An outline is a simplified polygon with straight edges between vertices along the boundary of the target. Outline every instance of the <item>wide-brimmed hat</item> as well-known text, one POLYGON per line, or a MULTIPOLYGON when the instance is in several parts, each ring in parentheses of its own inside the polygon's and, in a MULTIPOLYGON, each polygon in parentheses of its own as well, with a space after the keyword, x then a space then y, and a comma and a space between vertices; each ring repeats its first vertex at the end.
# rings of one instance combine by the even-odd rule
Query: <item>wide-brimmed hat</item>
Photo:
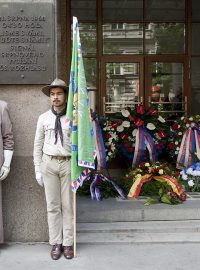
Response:
POLYGON ((50 89, 52 88, 59 87, 65 90, 64 91, 66 92, 66 94, 69 88, 63 80, 57 78, 49 85, 47 85, 42 88, 42 91, 45 95, 50 96, 50 89))

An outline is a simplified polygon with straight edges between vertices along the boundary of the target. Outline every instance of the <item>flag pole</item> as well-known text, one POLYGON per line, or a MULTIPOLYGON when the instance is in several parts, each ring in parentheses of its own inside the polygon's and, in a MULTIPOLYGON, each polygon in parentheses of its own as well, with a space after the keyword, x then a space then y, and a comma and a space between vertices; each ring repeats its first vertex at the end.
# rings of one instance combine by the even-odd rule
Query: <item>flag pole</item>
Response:
POLYGON ((74 219, 74 229, 73 227, 74 233, 74 247, 73 245, 74 251, 74 257, 76 257, 76 192, 73 192, 73 205, 74 219))

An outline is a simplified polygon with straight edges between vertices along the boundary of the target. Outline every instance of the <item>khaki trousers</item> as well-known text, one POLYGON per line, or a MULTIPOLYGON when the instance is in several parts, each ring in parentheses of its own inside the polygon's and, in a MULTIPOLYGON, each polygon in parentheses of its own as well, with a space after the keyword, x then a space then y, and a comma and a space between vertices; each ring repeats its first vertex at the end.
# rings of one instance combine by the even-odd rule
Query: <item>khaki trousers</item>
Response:
POLYGON ((48 156, 44 154, 42 159, 41 168, 41 172, 43 177, 45 192, 47 207, 48 222, 49 232, 49 241, 50 245, 61 244, 64 246, 69 246, 73 245, 73 193, 71 189, 71 185, 70 160, 57 160, 48 156))

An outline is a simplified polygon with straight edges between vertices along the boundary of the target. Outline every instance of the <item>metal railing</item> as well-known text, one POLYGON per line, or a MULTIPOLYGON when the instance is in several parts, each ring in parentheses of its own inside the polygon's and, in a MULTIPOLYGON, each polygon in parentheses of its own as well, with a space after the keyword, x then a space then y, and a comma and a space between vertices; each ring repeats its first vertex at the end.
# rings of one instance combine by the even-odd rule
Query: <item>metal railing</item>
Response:
POLYGON ((107 102, 105 98, 106 97, 103 97, 104 111, 103 109, 105 115, 106 114, 111 114, 119 112, 121 112, 121 110, 128 107, 133 108, 135 108, 135 105, 140 104, 143 102, 143 98, 142 97, 138 98, 138 101, 124 101, 126 100, 111 102, 107 102))
POLYGON ((150 95, 148 101, 150 106, 153 105, 157 105, 158 109, 160 113, 183 113, 181 114, 187 113, 187 97, 185 96, 183 101, 152 101, 151 97, 150 95), (159 109, 159 106, 164 108, 166 106, 164 105, 168 105, 171 106, 171 110, 167 109, 166 110, 162 109, 159 109), (173 105, 175 109, 175 105, 182 105, 182 109, 180 110, 173 109, 173 105))

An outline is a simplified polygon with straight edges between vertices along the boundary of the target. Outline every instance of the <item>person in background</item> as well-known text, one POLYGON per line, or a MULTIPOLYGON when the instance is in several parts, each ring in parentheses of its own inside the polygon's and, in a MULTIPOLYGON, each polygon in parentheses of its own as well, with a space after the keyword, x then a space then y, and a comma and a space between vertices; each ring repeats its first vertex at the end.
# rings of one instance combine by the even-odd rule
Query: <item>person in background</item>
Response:
POLYGON ((3 226, 2 205, 2 186, 1 182, 7 177, 10 171, 10 166, 13 154, 14 141, 13 139, 12 124, 10 118, 8 107, 7 103, 3 101, 0 100, 0 243, 1 245, 4 241, 3 226))

